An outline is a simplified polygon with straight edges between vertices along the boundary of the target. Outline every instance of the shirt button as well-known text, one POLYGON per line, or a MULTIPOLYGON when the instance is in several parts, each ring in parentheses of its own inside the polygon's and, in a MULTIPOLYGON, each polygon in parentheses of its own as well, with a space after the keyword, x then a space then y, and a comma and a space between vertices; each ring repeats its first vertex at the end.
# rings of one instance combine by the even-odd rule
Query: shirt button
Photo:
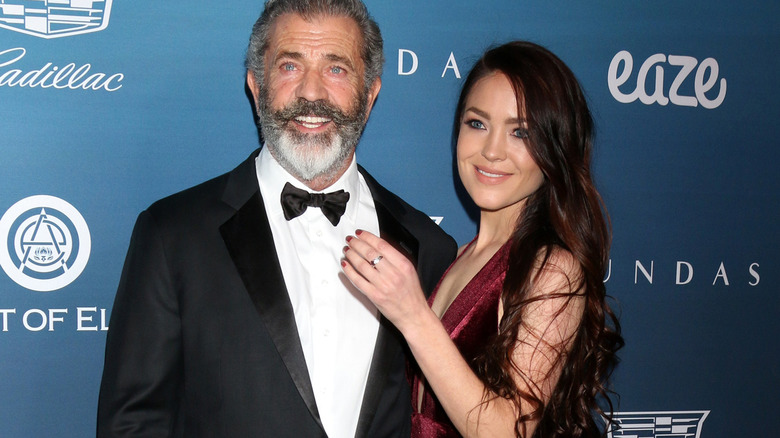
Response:
POLYGON ((317 230, 315 234, 316 234, 317 237, 322 237, 323 233, 322 230, 317 230))

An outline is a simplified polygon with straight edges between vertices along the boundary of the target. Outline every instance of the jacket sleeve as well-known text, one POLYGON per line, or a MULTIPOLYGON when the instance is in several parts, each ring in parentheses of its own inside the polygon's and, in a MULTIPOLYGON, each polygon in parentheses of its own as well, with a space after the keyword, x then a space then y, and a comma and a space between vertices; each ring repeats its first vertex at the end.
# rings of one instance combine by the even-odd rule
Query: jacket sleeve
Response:
POLYGON ((105 353, 105 360, 98 405, 97 438, 118 437, 169 437, 174 429, 180 402, 183 377, 181 355, 181 329, 178 298, 169 258, 170 254, 166 254, 163 236, 149 211, 145 211, 139 216, 134 229, 111 315, 105 353))

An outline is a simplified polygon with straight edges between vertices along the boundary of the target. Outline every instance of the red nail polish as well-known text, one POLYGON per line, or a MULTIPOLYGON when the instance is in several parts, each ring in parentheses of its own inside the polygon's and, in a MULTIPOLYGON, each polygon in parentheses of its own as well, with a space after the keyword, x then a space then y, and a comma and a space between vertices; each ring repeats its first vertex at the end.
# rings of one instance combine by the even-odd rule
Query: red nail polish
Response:
POLYGON ((345 253, 350 250, 350 247, 348 246, 344 246, 342 250, 343 252, 344 253, 345 253))
POLYGON ((347 236, 346 239, 347 242, 350 242, 353 238, 353 236, 347 236))
POLYGON ((362 234, 363 230, 357 230, 355 234, 358 236, 360 236, 362 234))
POLYGON ((344 267, 346 267, 346 263, 347 265, 346 261, 342 260, 341 262, 341 266, 344 267))

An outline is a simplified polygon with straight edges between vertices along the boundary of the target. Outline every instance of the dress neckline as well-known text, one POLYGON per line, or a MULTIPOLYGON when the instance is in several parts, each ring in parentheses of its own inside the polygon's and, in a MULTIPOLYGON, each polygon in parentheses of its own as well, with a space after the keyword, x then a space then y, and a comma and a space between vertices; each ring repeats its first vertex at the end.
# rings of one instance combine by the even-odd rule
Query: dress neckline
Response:
MULTIPOLYGON (((510 240, 504 243, 468 281, 464 287, 452 301, 442 314, 440 318, 447 331, 451 333, 452 326, 445 323, 453 317, 452 312, 460 307, 460 302, 468 298, 468 292, 472 290, 474 286, 481 283, 479 280, 484 275, 492 274, 498 266, 497 261, 498 257, 503 257, 504 253, 508 251, 510 240)), ((443 279, 447 276, 450 271, 471 246, 475 243, 478 237, 478 234, 465 247, 447 269, 440 279, 428 300, 429 307, 432 307, 434 300, 437 295, 443 279)))

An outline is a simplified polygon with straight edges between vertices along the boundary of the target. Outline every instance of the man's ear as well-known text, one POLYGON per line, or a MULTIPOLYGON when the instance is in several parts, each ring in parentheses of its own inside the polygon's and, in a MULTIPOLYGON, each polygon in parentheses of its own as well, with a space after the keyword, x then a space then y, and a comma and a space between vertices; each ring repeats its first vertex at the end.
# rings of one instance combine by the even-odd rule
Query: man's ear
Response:
POLYGON ((257 108, 258 103, 259 87, 257 86, 256 79, 253 72, 251 70, 247 70, 247 85, 253 97, 255 108, 257 108))
POLYGON ((381 88, 381 78, 376 78, 372 85, 368 91, 367 102, 366 120, 363 122, 367 122, 370 113, 372 109, 381 88))

